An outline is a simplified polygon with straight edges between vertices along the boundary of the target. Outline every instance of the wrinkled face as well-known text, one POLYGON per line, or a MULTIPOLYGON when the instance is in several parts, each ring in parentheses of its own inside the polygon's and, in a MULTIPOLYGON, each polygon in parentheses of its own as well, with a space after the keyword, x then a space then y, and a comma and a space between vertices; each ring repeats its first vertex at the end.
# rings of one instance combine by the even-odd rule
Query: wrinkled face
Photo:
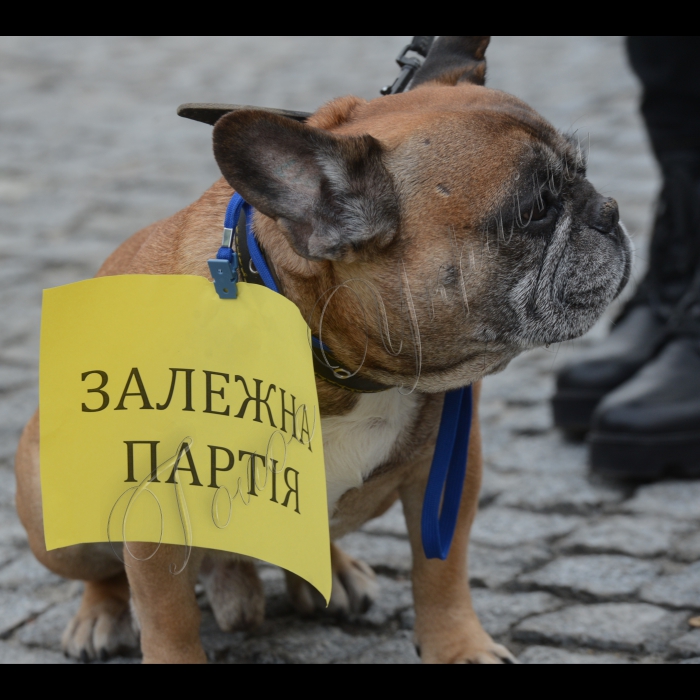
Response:
POLYGON ((404 256, 414 261, 409 279, 417 297, 423 295, 423 304, 417 302, 427 338, 433 325, 441 339, 433 356, 424 342, 424 385, 437 386, 461 384, 481 355, 483 369, 496 369, 522 349, 575 338, 586 332, 625 285, 630 274, 631 254, 629 240, 620 223, 616 203, 599 195, 585 177, 585 163, 578 144, 561 136, 527 107, 497 92, 492 102, 456 115, 440 116, 396 151, 397 179, 404 201, 411 248, 404 256), (407 161, 415 163, 415 168, 404 167, 407 161))
POLYGON ((525 104, 503 93, 469 84, 452 87, 427 85, 409 93, 366 102, 352 99, 331 103, 310 120, 316 128, 293 125, 296 141, 249 119, 247 138, 214 145, 220 152, 243 148, 250 138, 278 144, 239 165, 240 157, 228 161, 216 154, 226 178, 276 226, 306 266, 296 266, 299 290, 296 300, 318 333, 322 312, 324 340, 342 361, 378 381, 435 392, 463 386, 501 368, 523 349, 577 337, 588 330, 628 281, 631 257, 629 240, 619 222, 617 203, 598 194, 585 177, 585 163, 578 143, 562 136, 525 104))

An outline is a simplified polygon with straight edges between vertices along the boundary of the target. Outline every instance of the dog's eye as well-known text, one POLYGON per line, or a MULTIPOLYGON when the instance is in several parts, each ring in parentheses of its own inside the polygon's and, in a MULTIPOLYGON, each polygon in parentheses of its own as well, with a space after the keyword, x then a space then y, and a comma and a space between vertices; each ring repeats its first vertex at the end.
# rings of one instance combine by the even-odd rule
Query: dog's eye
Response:
POLYGON ((536 197, 532 200, 526 203, 521 204, 519 216, 524 224, 528 224, 532 222, 537 222, 545 220, 550 213, 553 207, 550 194, 545 192, 536 197))

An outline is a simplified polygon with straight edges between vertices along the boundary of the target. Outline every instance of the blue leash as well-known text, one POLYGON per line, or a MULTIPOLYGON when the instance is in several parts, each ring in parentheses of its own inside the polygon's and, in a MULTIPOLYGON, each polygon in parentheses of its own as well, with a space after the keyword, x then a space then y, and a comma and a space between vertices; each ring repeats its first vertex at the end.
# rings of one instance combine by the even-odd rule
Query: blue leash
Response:
POLYGON ((452 542, 457 521, 467 466, 467 457, 472 417, 472 385, 463 388, 447 392, 445 396, 437 440, 423 503, 421 526, 423 549, 427 558, 446 559, 452 542))
MULTIPOLYGON (((421 526, 423 548, 426 558, 446 559, 454 536, 465 478, 473 407, 472 386, 446 392, 437 440, 424 498, 421 526)), ((237 268, 238 264, 237 253, 232 249, 233 231, 243 209, 246 220, 246 241, 252 261, 266 287, 275 292, 279 291, 255 237, 252 227, 253 208, 235 192, 228 205, 225 217, 223 242, 215 260, 210 260, 209 265, 217 291, 222 298, 236 298, 237 268)), ((312 337, 313 346, 329 349, 316 338, 312 337)))

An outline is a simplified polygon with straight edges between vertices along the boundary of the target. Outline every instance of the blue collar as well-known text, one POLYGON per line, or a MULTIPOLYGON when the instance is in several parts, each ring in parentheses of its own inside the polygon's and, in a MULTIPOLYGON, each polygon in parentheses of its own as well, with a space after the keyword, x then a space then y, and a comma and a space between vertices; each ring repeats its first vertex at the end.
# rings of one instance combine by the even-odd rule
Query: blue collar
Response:
MULTIPOLYGON (((465 479, 473 407, 472 386, 447 392, 445 396, 435 450, 425 492, 421 523, 423 548, 426 558, 447 558, 456 527, 465 479)), ((228 205, 225 217, 223 241, 215 259, 209 260, 209 266, 217 292, 223 299, 235 299, 237 295, 236 284, 238 280, 238 255, 234 248, 234 230, 243 210, 246 223, 245 239, 251 263, 263 284, 274 292, 281 293, 274 276, 257 242, 252 226, 253 208, 235 192, 228 205)), ((331 350, 314 337, 313 344, 315 348, 322 348, 327 355, 331 350)), ((360 380, 380 388, 366 391, 376 391, 390 388, 365 380, 360 380)), ((318 359, 314 353, 316 370, 319 374, 318 359)), ((321 372, 322 378, 335 383, 321 372)))

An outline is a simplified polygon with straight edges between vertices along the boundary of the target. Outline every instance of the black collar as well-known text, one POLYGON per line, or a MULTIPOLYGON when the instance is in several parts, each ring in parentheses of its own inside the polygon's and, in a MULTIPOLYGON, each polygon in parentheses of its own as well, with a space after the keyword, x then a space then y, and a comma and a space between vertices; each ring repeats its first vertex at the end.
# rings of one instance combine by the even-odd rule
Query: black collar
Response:
MULTIPOLYGON (((325 350, 326 362, 320 352, 315 347, 312 351, 313 355, 314 369, 316 376, 338 387, 357 393, 377 393, 392 388, 362 377, 358 374, 345 378, 337 375, 352 375, 352 371, 344 367, 330 351, 325 350), (328 364, 333 366, 333 370, 328 364)), ((254 266, 247 243, 245 213, 242 211, 235 231, 236 249, 238 253, 239 269, 239 278, 244 282, 266 286, 254 266)), ((260 248, 272 276, 278 289, 283 293, 283 288, 264 250, 261 245, 260 248)))

